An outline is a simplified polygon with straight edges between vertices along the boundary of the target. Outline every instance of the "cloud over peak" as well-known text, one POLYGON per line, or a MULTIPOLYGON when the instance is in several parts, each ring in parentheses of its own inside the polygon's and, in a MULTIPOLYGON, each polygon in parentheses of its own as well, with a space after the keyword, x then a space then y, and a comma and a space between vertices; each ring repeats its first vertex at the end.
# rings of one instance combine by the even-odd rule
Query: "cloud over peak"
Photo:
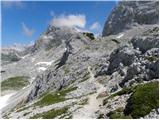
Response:
POLYGON ((97 22, 96 22, 92 24, 89 29, 92 30, 97 30, 101 28, 100 24, 97 22))
POLYGON ((51 21, 51 25, 58 27, 64 27, 62 26, 71 27, 76 27, 85 28, 86 23, 86 19, 85 15, 81 14, 75 14, 77 15, 71 14, 69 15, 62 15, 54 17, 51 21))
POLYGON ((34 33, 35 31, 32 29, 28 28, 24 22, 22 22, 22 30, 23 34, 27 36, 27 37, 31 37, 34 33))

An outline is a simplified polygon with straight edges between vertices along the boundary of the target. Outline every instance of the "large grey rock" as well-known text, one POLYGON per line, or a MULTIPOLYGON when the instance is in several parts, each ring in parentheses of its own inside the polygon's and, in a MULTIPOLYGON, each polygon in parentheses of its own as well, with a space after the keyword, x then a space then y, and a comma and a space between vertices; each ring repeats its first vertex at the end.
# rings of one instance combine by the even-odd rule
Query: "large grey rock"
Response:
MULTIPOLYGON (((159 77, 159 55, 157 54, 158 50, 158 48, 154 48, 150 50, 149 50, 144 54, 138 57, 138 59, 133 63, 129 66, 128 67, 127 72, 124 78, 120 84, 121 88, 122 87, 128 82, 130 83, 130 85, 134 83, 135 82, 149 81, 153 79, 158 79, 159 77)), ((127 86, 129 85, 128 83, 127 86)))
POLYGON ((107 72, 107 74, 111 75, 111 74, 119 69, 121 69, 121 67, 126 66, 128 66, 132 64, 136 58, 140 53, 141 52, 134 49, 131 47, 124 46, 119 48, 115 50, 113 50, 115 51, 111 53, 109 61, 110 62, 107 72))
POLYGON ((127 29, 129 29, 133 26, 138 24, 142 25, 143 24, 157 24, 159 20, 159 5, 158 1, 120 1, 117 6, 113 9, 106 22, 104 27, 102 35, 104 36, 113 35, 111 34, 116 34, 123 31, 127 29))
POLYGON ((159 29, 160 28, 156 27, 150 30, 145 31, 142 35, 136 36, 131 40, 132 44, 133 44, 134 48, 139 48, 139 50, 143 52, 143 53, 152 48, 158 48, 159 46, 159 36, 158 31, 159 33, 159 29))

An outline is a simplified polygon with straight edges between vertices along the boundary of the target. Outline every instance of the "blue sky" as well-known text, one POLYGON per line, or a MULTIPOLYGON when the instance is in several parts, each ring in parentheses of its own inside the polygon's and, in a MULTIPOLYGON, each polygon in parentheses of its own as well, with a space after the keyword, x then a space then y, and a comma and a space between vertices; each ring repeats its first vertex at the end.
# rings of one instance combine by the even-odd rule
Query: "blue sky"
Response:
POLYGON ((20 1, 22 2, 2 2, 2 46, 7 46, 11 45, 15 43, 26 44, 28 44, 37 40, 41 33, 45 31, 47 28, 49 24, 60 26, 63 25, 67 25, 70 27, 77 27, 77 28, 90 31, 96 34, 101 33, 105 22, 107 17, 113 8, 116 4, 116 2, 114 1, 104 1, 99 2, 95 1, 89 2, 81 2, 83 1, 77 2, 57 2, 53 1, 41 2, 32 1, 28 2, 20 1))

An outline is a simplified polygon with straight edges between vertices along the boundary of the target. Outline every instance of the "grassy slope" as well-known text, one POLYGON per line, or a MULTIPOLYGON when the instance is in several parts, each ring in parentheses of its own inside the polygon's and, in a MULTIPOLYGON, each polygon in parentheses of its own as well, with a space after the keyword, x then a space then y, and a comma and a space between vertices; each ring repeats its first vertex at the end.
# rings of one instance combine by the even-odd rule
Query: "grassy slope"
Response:
POLYGON ((21 89, 29 84, 28 78, 23 76, 18 76, 9 78, 8 79, 1 82, 1 89, 2 91, 7 90, 17 90, 21 89))
POLYGON ((152 109, 155 109, 159 107, 159 84, 156 80, 156 82, 152 82, 144 84, 141 84, 134 87, 129 88, 125 88, 118 92, 114 94, 113 94, 104 100, 103 103, 104 105, 107 104, 108 99, 110 99, 118 95, 120 96, 120 95, 132 93, 131 97, 128 99, 126 107, 123 111, 120 112, 116 110, 115 111, 111 111, 108 115, 109 117, 113 119, 128 118, 139 118, 144 116, 148 114, 149 114, 152 109))

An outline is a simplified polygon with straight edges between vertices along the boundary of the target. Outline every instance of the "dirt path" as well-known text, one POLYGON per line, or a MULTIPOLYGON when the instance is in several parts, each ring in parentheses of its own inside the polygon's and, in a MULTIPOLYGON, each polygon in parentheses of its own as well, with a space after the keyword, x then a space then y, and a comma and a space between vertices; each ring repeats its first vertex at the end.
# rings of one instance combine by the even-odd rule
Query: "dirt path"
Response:
POLYGON ((92 118, 96 118, 95 113, 99 108, 99 105, 103 105, 102 104, 103 99, 101 98, 97 99, 96 97, 100 94, 99 93, 106 91, 105 90, 104 86, 95 80, 94 75, 92 72, 90 67, 88 67, 88 71, 90 72, 90 77, 89 82, 91 82, 95 84, 97 89, 97 92, 93 94, 88 96, 88 104, 84 106, 85 107, 79 109, 73 113, 73 119, 77 119, 86 118, 84 119, 92 118))

